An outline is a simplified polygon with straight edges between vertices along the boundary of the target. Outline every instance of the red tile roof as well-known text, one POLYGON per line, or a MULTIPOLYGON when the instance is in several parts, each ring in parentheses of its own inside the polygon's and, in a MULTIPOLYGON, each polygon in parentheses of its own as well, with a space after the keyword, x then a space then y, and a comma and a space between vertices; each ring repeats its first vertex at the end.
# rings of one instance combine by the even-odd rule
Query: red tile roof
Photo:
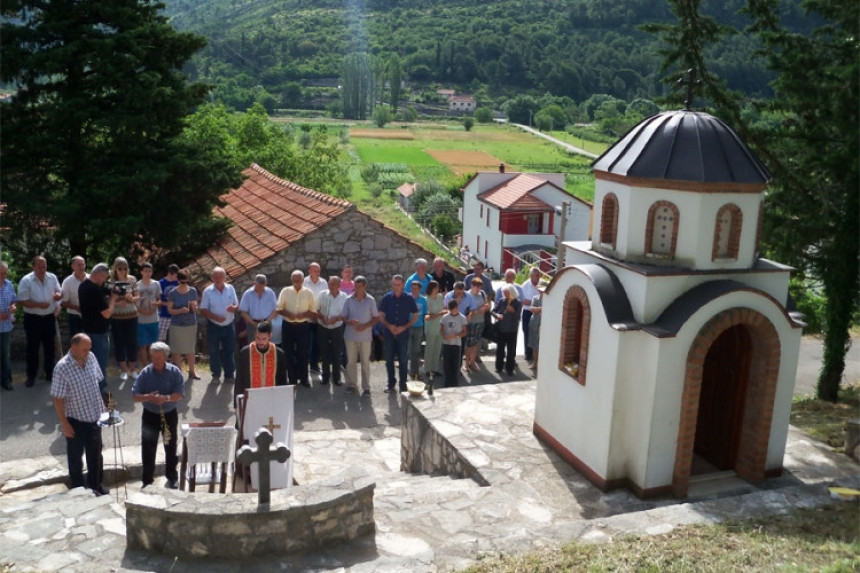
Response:
POLYGON ((530 174, 520 173, 507 181, 478 195, 478 199, 504 210, 531 211, 540 211, 553 210, 553 207, 531 194, 537 188, 548 183, 546 179, 540 178, 530 174))
POLYGON ((415 184, 407 182, 398 187, 399 194, 405 197, 411 197, 415 190, 416 186, 415 184))
POLYGON ((209 276, 214 265, 224 267, 228 278, 234 279, 257 267, 266 260, 325 225, 340 215, 354 208, 353 203, 305 188, 275 176, 255 163, 242 173, 246 178, 242 185, 222 197, 227 205, 213 209, 214 216, 229 218, 233 223, 226 235, 219 243, 188 265, 192 280, 198 287, 210 284, 209 276))

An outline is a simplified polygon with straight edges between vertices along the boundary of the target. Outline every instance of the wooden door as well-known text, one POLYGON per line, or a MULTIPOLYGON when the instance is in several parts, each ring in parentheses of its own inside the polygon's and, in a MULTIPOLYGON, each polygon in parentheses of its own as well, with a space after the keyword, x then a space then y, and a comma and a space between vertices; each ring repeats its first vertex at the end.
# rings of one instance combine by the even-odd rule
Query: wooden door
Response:
POLYGON ((704 362, 694 451, 721 470, 734 469, 740 441, 750 364, 751 339, 747 328, 743 325, 737 325, 726 330, 713 342, 704 362))

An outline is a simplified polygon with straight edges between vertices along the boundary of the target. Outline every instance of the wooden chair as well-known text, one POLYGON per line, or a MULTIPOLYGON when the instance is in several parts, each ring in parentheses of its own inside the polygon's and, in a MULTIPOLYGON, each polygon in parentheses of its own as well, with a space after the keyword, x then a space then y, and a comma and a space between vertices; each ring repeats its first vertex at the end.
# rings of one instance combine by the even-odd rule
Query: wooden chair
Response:
POLYGON ((184 490, 187 478, 189 492, 194 492, 197 484, 208 483, 210 494, 215 492, 215 483, 219 483, 219 493, 226 493, 227 475, 231 470, 234 463, 235 455, 236 429, 228 426, 223 422, 205 422, 203 423, 191 423, 182 425, 183 444, 180 473, 180 489, 184 490))

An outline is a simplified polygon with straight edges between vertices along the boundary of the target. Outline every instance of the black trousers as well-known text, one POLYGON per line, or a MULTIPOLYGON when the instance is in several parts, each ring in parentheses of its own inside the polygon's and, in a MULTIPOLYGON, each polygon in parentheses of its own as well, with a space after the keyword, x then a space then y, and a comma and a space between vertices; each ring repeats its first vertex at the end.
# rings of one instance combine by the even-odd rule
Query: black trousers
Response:
POLYGON ((442 344, 442 352, 445 387, 457 386, 459 382, 459 370, 461 362, 461 348, 459 344, 452 345, 448 344, 442 344))
POLYGON ((55 361, 55 347, 56 321, 53 314, 44 315, 46 316, 24 313, 24 327, 27 341, 26 360, 27 380, 33 380, 37 377, 39 364, 39 349, 41 344, 44 356, 44 369, 47 380, 51 378, 55 361))
POLYGON ((282 328, 282 347, 285 353, 287 362, 287 370, 290 384, 308 383, 308 356, 310 344, 310 324, 306 322, 300 322, 294 323, 284 320, 282 328))
MULTIPOLYGON (((142 421, 142 435, 141 452, 143 469, 142 476, 142 485, 148 485, 154 482, 155 461, 159 436, 162 432, 161 414, 143 410, 142 421)), ((177 465, 178 463, 177 450, 178 437, 177 433, 178 417, 178 410, 174 410, 163 413, 171 436, 170 442, 163 442, 165 457, 165 477, 171 481, 178 481, 177 465)))
POLYGON ((512 332, 505 332, 497 331, 497 344, 495 358, 495 369, 500 371, 503 367, 508 373, 512 373, 516 366, 516 357, 517 329, 512 332))
POLYGON ((96 490, 102 485, 103 467, 101 429, 96 422, 86 422, 71 418, 67 418, 74 431, 74 437, 70 438, 66 437, 67 449, 67 459, 69 471, 70 483, 72 488, 84 486, 82 456, 86 456, 87 468, 86 488, 96 490))
POLYGON ((317 324, 317 331, 320 349, 320 356, 322 360, 322 369, 321 373, 323 383, 328 383, 330 380, 336 384, 339 384, 341 379, 341 371, 340 366, 344 343, 344 329, 340 327, 329 329, 317 324))
POLYGON ((529 324, 534 314, 529 310, 524 309, 523 311, 521 324, 524 337, 525 359, 530 362, 533 358, 533 350, 528 346, 529 338, 529 324))

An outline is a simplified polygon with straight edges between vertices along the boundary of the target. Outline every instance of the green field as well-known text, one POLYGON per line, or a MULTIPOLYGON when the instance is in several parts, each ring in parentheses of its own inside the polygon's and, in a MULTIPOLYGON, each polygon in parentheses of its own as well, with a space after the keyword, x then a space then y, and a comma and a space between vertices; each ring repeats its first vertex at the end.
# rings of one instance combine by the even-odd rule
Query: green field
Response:
POLYGON ((452 151, 482 151, 495 157, 506 164, 511 171, 560 172, 567 174, 566 190, 576 196, 589 201, 593 199, 594 185, 590 167, 590 159, 582 156, 568 154, 556 145, 512 127, 501 125, 487 125, 475 126, 471 131, 447 129, 437 125, 426 127, 417 125, 408 127, 405 134, 402 127, 392 127, 381 130, 359 129, 363 133, 375 131, 381 137, 351 137, 350 142, 363 163, 376 163, 395 162, 407 164, 419 181, 431 177, 439 179, 444 185, 459 178, 425 152, 429 150, 452 151), (408 135, 413 139, 399 139, 408 135), (451 174, 445 178, 445 171, 451 174))
POLYGON ((351 142, 364 163, 403 163, 411 167, 424 166, 440 166, 438 162, 422 150, 419 146, 405 145, 413 143, 412 141, 372 139, 366 138, 352 138, 351 142))

